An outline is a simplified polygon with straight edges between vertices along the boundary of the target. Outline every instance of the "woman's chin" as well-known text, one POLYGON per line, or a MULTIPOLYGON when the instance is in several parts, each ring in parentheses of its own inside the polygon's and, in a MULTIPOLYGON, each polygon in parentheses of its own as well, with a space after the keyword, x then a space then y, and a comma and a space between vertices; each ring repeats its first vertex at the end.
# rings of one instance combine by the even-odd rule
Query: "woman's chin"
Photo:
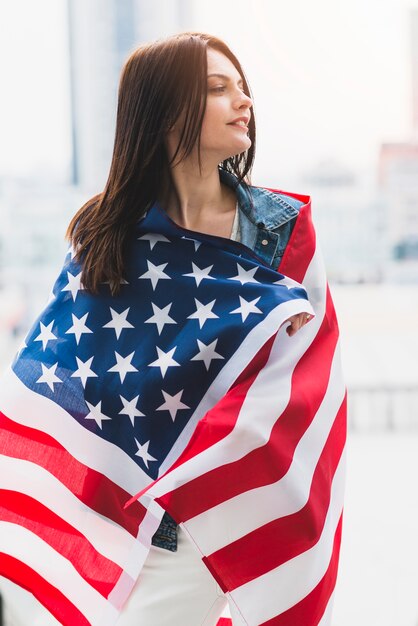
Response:
POLYGON ((252 144, 251 140, 247 140, 249 141, 242 142, 230 151, 228 155, 223 158, 226 159, 243 153, 248 150, 251 146, 252 144))

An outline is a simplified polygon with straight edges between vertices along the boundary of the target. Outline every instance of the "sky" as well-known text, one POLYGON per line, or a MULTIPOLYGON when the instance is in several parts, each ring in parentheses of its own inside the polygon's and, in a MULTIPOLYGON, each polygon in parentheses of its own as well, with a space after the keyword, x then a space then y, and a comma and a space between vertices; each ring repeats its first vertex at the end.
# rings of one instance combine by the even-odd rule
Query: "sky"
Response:
MULTIPOLYGON (((252 89, 257 127, 256 171, 269 178, 276 165, 285 179, 309 170, 325 159, 335 159, 358 172, 376 167, 379 145, 383 141, 407 140, 411 132, 411 77, 408 8, 418 6, 418 0, 294 0, 243 0, 237 1, 212 0, 212 3, 198 3, 195 27, 224 38, 241 61, 252 89)), ((68 66, 68 47, 65 0, 18 0, 4 1, 0 3, 0 78, 3 89, 0 101, 0 174, 32 174, 45 170, 63 175, 68 167, 70 151, 68 66)))

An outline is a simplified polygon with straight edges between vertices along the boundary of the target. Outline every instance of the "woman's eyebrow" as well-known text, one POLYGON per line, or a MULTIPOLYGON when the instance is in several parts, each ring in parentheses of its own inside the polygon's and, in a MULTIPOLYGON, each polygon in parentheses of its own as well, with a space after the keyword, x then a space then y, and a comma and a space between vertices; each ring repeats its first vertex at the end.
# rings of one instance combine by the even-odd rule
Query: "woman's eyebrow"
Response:
MULTIPOLYGON (((207 78, 213 77, 217 76, 216 77, 222 78, 227 81, 228 81, 232 80, 226 75, 219 73, 211 73, 213 74, 208 74, 207 78)), ((237 83, 243 85, 243 81, 242 78, 237 83)))

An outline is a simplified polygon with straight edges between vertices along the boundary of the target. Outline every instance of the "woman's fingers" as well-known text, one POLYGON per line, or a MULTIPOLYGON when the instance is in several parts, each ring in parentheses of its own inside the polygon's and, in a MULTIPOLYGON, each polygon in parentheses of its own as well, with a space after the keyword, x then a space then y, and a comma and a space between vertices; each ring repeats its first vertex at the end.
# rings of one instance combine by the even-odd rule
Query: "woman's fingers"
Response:
POLYGON ((301 314, 296 315, 292 316, 287 320, 291 323, 290 324, 286 329, 287 334, 290 336, 294 335, 300 328, 302 324, 301 318, 301 314))
POLYGON ((302 313, 291 316, 287 321, 291 323, 286 329, 286 331, 290 337, 294 334, 304 325, 310 320, 312 316, 307 313, 302 313))

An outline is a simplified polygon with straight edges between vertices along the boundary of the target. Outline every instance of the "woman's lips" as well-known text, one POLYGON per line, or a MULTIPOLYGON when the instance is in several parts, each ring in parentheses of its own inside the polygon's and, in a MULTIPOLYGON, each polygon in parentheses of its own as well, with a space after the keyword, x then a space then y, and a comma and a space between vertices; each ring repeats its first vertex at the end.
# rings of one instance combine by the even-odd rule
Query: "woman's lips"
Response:
POLYGON ((227 125, 229 125, 240 128, 243 130, 248 131, 248 127, 245 125, 240 124, 236 123, 230 123, 227 125))

